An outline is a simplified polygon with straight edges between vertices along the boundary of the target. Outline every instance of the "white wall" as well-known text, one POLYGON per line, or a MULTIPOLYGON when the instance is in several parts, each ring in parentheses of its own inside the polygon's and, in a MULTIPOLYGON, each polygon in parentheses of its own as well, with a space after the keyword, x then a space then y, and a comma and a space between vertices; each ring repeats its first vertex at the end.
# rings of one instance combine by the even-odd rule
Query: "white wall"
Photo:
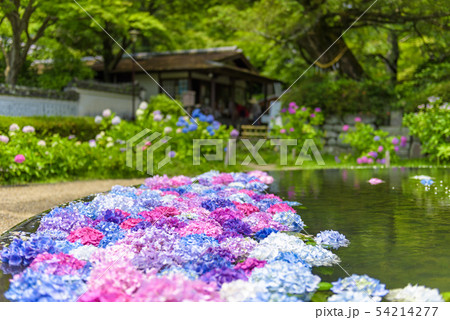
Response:
POLYGON ((138 81, 139 85, 145 89, 145 95, 146 96, 142 97, 145 101, 148 101, 151 96, 156 96, 159 92, 159 87, 157 83, 154 81, 160 81, 157 74, 149 74, 153 77, 153 81, 148 75, 144 74, 138 74, 134 76, 137 82, 138 81))
MULTIPOLYGON (((132 113, 132 96, 128 94, 121 94, 110 92, 91 90, 78 88, 74 88, 80 95, 78 103, 78 115, 83 116, 93 116, 100 115, 104 109, 110 109, 122 118, 130 118, 132 113)), ((140 100, 136 92, 135 99, 135 111, 140 103, 140 100)))
POLYGON ((51 99, 31 97, 25 97, 4 95, 0 95, 0 115, 9 116, 51 116, 55 115, 60 116, 74 116, 78 115, 78 102, 74 101, 51 99))

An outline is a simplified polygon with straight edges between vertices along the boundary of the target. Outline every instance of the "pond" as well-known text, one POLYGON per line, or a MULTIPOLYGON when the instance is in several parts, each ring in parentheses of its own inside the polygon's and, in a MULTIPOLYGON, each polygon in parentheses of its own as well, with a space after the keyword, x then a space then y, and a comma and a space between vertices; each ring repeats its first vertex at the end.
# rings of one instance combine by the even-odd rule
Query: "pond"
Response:
MULTIPOLYGON (((316 170, 281 172, 271 172, 276 181, 271 185, 271 192, 279 195, 286 200, 297 200, 305 206, 297 210, 308 227, 305 232, 315 235, 318 231, 331 229, 342 232, 351 242, 348 248, 340 248, 337 253, 342 260, 341 266, 350 274, 365 274, 379 279, 390 288, 404 287, 409 283, 423 285, 434 288, 439 288, 441 292, 450 291, 450 257, 449 253, 450 233, 450 169, 416 169, 394 168, 392 169, 328 170, 316 170), (435 184, 428 189, 418 181, 410 178, 417 175, 427 175, 435 178, 435 184), (374 177, 382 179, 386 183, 371 185, 367 181, 374 177)), ((338 267, 333 269, 333 273, 323 279, 334 280, 347 274, 338 267)))
MULTIPOLYGON (((433 288, 439 288, 440 292, 450 291, 450 256, 447 251, 450 239, 450 169, 414 169, 395 168, 387 169, 275 171, 269 173, 275 180, 269 191, 287 200, 302 202, 302 207, 295 207, 307 226, 306 232, 313 235, 323 230, 335 230, 344 234, 351 242, 348 248, 341 248, 336 252, 342 260, 340 265, 345 271, 339 267, 316 269, 324 281, 334 281, 349 274, 365 274, 381 280, 390 289, 403 287, 410 283, 423 285, 433 288), (416 180, 410 178, 417 175, 427 175, 434 178, 435 184, 430 187, 426 187, 416 180), (371 185, 366 181, 375 177, 386 181, 377 185, 371 185)), ((0 238, 0 249, 19 231, 35 232, 44 213, 23 223, 0 238)), ((0 301, 6 300, 3 294, 8 289, 11 269, 4 275, 0 269, 0 301)), ((82 201, 90 201, 94 197, 88 197, 82 201)))

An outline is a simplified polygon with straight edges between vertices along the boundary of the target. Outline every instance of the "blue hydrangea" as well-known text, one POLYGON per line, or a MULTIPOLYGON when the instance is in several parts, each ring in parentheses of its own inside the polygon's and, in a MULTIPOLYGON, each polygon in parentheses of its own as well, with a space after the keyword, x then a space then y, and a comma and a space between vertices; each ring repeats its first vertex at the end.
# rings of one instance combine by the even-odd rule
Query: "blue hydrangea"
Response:
POLYGON ((377 302, 381 301, 381 297, 372 297, 368 295, 368 294, 364 292, 354 291, 347 291, 332 295, 328 298, 328 302, 377 302))
POLYGON ((295 213, 290 211, 285 211, 287 212, 280 212, 276 213, 273 217, 273 220, 278 222, 283 225, 289 228, 289 231, 297 232, 303 230, 303 229, 305 225, 301 218, 298 214, 295 213))
POLYGON ((218 208, 230 207, 234 208, 235 206, 233 202, 227 199, 224 199, 219 198, 215 199, 209 199, 205 201, 202 202, 201 205, 204 208, 212 212, 218 208))
POLYGON ((261 230, 257 232, 256 232, 255 236, 254 236, 257 241, 263 240, 264 239, 272 233, 277 233, 278 231, 278 230, 271 228, 265 228, 261 230))
POLYGON ((370 277, 366 275, 359 275, 353 274, 352 276, 344 278, 332 283, 333 285, 331 291, 336 294, 341 294, 345 292, 360 292, 370 296, 374 301, 378 301, 389 292, 386 288, 384 284, 381 284, 379 280, 370 277))
POLYGON ((198 259, 190 261, 183 265, 184 269, 189 272, 190 271, 194 271, 200 276, 214 269, 223 267, 230 268, 232 263, 227 259, 218 255, 209 253, 204 253, 206 254, 201 255, 198 259))
POLYGON ((32 235, 31 238, 25 241, 19 238, 15 238, 8 247, 3 248, 0 254, 2 262, 7 263, 13 266, 17 266, 21 265, 25 266, 30 264, 38 254, 43 253, 56 253, 57 250, 55 241, 49 237, 44 235, 32 235))
POLYGON ((281 252, 272 260, 268 262, 270 263, 276 261, 281 261, 286 262, 292 264, 300 264, 307 268, 311 269, 311 266, 306 262, 297 254, 293 252, 281 252))
POLYGON ((279 260, 267 264, 262 268, 258 268, 254 269, 249 280, 255 282, 262 282, 266 288, 268 292, 288 296, 296 295, 300 299, 307 302, 311 297, 312 293, 317 289, 320 279, 318 276, 312 274, 310 268, 307 267, 300 263, 291 263, 279 260))
POLYGON ((340 247, 346 247, 349 245, 350 241, 346 239, 346 237, 338 232, 337 231, 329 230, 325 230, 327 231, 322 231, 318 233, 314 239, 316 243, 323 245, 327 247, 330 247, 334 249, 338 249, 340 247))
POLYGON ((73 302, 77 300, 77 298, 87 291, 87 287, 83 280, 76 276, 71 276, 67 275, 61 276, 43 273, 28 268, 20 275, 12 280, 9 290, 5 293, 5 297, 11 301, 26 302, 73 302))

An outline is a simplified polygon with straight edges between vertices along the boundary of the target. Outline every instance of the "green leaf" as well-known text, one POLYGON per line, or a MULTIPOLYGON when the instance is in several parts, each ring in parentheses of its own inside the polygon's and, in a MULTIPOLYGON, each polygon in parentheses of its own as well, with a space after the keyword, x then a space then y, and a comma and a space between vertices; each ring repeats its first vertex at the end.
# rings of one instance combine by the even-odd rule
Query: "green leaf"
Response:
POLYGON ((318 291, 325 291, 329 290, 334 286, 331 283, 327 282, 320 282, 318 286, 318 291))

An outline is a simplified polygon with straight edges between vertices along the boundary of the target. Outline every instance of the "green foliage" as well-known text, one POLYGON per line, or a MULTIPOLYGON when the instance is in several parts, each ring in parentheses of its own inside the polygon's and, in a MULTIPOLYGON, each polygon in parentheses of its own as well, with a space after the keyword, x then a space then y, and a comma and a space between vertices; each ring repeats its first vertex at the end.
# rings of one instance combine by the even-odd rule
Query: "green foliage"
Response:
POLYGON ((389 104, 393 97, 392 89, 384 83, 377 83, 371 80, 357 81, 346 78, 338 78, 332 74, 324 74, 322 75, 314 75, 302 81, 285 95, 282 100, 286 103, 289 101, 296 101, 301 105, 313 105, 321 108, 325 114, 335 114, 339 115, 359 113, 368 114, 375 114, 381 119, 386 116, 386 112, 389 108, 389 104))
POLYGON ((148 119, 150 114, 155 111, 161 111, 162 114, 167 115, 169 114, 175 116, 185 115, 185 112, 180 101, 175 101, 169 97, 165 94, 158 94, 158 95, 151 97, 146 110, 145 108, 145 112, 141 113, 142 117, 139 119, 148 119))
POLYGON ((62 137, 66 137, 70 135, 75 135, 79 140, 84 141, 94 138, 96 134, 100 132, 99 126, 95 123, 93 118, 89 117, 64 117, 56 116, 46 117, 42 116, 26 117, 14 117, 0 116, 0 132, 8 132, 10 125, 15 123, 21 127, 28 125, 35 127, 37 137, 42 138, 49 137, 57 134, 62 137))
POLYGON ((313 139, 316 145, 320 148, 322 145, 321 139, 324 133, 317 127, 323 124, 324 120, 323 114, 320 108, 313 109, 308 107, 300 107, 294 102, 290 102, 288 108, 281 109, 281 124, 274 120, 271 136, 279 138, 290 139, 295 139, 298 141, 297 148, 301 148, 305 139, 313 139))
MULTIPOLYGON (((58 133, 50 134, 50 130, 56 128, 49 125, 46 129, 36 127, 36 132, 24 132, 24 125, 39 125, 45 122, 51 124, 50 118, 20 118, 20 128, 10 128, 11 123, 19 118, 3 118, 0 127, 0 181, 12 183, 35 181, 43 181, 54 178, 65 179, 73 177, 82 177, 94 172, 97 176, 103 174, 108 177, 146 176, 144 174, 126 165, 126 141, 146 128, 159 134, 158 139, 148 140, 149 134, 142 138, 142 148, 133 148, 133 159, 137 159, 137 152, 142 153, 142 163, 146 164, 149 159, 146 150, 159 139, 170 142, 154 151, 152 160, 157 163, 169 155, 172 160, 180 165, 193 162, 193 140, 214 138, 222 141, 225 146, 232 129, 227 127, 196 111, 196 126, 190 117, 177 117, 169 114, 163 115, 160 111, 154 110, 145 121, 141 116, 135 123, 121 120, 113 113, 98 119, 96 125, 93 119, 74 118, 91 124, 94 129, 89 132, 96 138, 89 141, 82 141, 77 138, 69 137, 61 137, 58 133), (20 163, 14 160, 17 155, 23 155, 26 160, 20 163), (170 147, 173 152, 168 154, 166 147, 170 147)), ((201 149, 202 153, 215 153, 215 146, 207 146, 201 149)), ((193 172, 199 172, 207 166, 206 159, 202 157, 203 164, 197 168, 192 168, 193 172)), ((69 121, 59 124, 68 129, 69 121)))
POLYGON ((423 104, 418 107, 419 111, 414 113, 410 113, 405 115, 403 120, 405 125, 410 129, 411 134, 418 137, 422 145, 422 149, 423 153, 429 155, 432 159, 436 159, 446 161, 450 160, 450 106, 440 98, 434 97, 429 97, 427 105, 423 104))
POLYGON ((388 151, 391 159, 396 160, 396 152, 398 148, 405 145, 405 137, 397 137, 389 136, 389 133, 382 130, 375 130, 371 125, 362 123, 359 119, 356 123, 354 128, 349 128, 347 132, 342 134, 340 138, 346 143, 350 144, 355 154, 358 158, 357 160, 358 164, 362 164, 366 163, 371 164, 376 162, 384 164, 385 162, 384 154, 388 151))

